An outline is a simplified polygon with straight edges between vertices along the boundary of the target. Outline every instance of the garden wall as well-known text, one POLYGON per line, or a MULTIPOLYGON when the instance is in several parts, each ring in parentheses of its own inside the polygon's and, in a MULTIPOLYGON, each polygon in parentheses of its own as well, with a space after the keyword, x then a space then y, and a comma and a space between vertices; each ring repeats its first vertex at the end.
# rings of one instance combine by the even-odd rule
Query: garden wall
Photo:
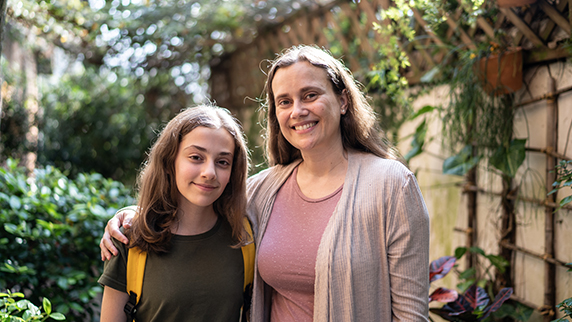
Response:
MULTIPOLYGON (((516 219, 516 231, 511 263, 514 292, 513 298, 536 309, 529 321, 541 321, 546 287, 546 265, 553 265, 555 269, 555 290, 556 304, 572 295, 572 273, 560 263, 572 263, 572 207, 568 206, 556 212, 554 218, 554 257, 556 264, 547 263, 545 252, 545 205, 540 204, 546 199, 547 189, 545 185, 547 154, 539 151, 546 148, 547 124, 548 101, 545 99, 519 106, 518 102, 525 102, 550 95, 549 80, 551 75, 555 80, 556 91, 569 88, 572 84, 572 65, 569 61, 529 67, 524 70, 524 87, 515 95, 517 108, 514 125, 515 138, 527 139, 526 158, 513 181, 518 189, 512 192, 517 196, 515 205, 516 219)), ((443 174, 442 168, 444 159, 451 155, 442 144, 442 125, 436 112, 429 117, 428 141, 423 153, 410 161, 410 167, 416 174, 431 217, 431 261, 445 255, 453 255, 456 247, 467 246, 468 214, 467 182, 465 177, 443 174)), ((503 188, 500 176, 481 162, 477 172, 477 206, 476 245, 489 253, 500 253, 502 201, 500 193, 503 188)), ((556 153, 572 158, 572 141, 570 129, 572 125, 572 90, 559 93, 555 101, 557 108, 557 142, 556 153)), ((442 85, 416 99, 414 105, 416 109, 429 105, 442 105, 448 99, 448 87, 442 85)), ((412 135, 421 120, 417 120, 405 124, 400 130, 400 137, 405 138, 412 135)), ((399 149, 404 154, 410 150, 411 138, 400 140, 399 149)), ((456 280, 452 275, 439 282, 446 287, 455 288, 456 280)), ((559 191, 557 202, 572 193, 570 188, 559 191)))

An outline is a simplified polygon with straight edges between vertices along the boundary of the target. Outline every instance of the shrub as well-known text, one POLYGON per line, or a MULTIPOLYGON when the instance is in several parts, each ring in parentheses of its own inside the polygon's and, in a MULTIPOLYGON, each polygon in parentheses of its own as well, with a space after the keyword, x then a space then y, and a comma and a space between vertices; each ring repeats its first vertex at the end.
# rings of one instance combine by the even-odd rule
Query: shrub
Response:
POLYGON ((20 322, 37 321, 45 321, 49 319, 58 320, 65 320, 65 316, 58 312, 52 312, 51 302, 46 298, 43 299, 42 309, 38 307, 26 299, 16 300, 16 298, 24 298, 24 294, 20 293, 13 293, 10 292, 6 293, 0 293, 0 321, 5 322, 16 321, 20 322))
POLYGON ((135 203, 129 192, 121 183, 103 178, 99 173, 79 174, 75 180, 71 181, 58 170, 51 166, 35 170, 33 177, 28 177, 24 169, 18 166, 16 160, 8 159, 6 167, 0 169, 0 255, 0 289, 25 293, 31 302, 40 303, 43 298, 51 299, 56 310, 67 315, 69 321, 90 321, 94 315, 94 299, 102 291, 97 281, 103 267, 100 257, 98 244, 106 221, 118 208, 135 203))

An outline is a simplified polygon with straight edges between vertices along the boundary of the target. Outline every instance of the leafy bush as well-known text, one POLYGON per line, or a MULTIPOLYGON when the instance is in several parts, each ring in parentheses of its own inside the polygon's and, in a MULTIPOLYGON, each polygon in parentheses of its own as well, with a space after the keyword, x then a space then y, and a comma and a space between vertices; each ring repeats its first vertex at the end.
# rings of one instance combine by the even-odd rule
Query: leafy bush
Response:
POLYGON ((41 312, 41 309, 29 301, 30 300, 23 299, 16 301, 16 298, 24 298, 24 293, 13 293, 9 292, 7 293, 0 293, 0 321, 4 322, 17 321, 27 322, 30 321, 46 321, 47 319, 60 320, 65 320, 65 316, 58 312, 52 312, 51 302, 46 298, 43 299, 42 307, 45 312, 41 312))
POLYGON ((6 168, 0 168, 0 255, 0 289, 22 292, 33 302, 39 303, 42 298, 51 299, 57 311, 67 315, 70 321, 89 321, 94 314, 93 300, 101 290, 97 280, 102 271, 98 244, 106 221, 118 208, 135 203, 129 192, 121 183, 104 178, 99 174, 78 174, 76 181, 71 181, 58 170, 51 166, 34 171, 34 177, 27 177, 25 170, 17 165, 16 161, 8 159, 6 168))
POLYGON ((458 247, 455 252, 455 256, 444 256, 430 263, 430 283, 444 277, 453 269, 458 275, 460 282, 457 286, 461 292, 441 287, 434 290, 429 296, 429 301, 442 302, 446 304, 440 308, 430 308, 430 311, 448 321, 491 321, 508 317, 522 321, 527 321, 533 311, 521 304, 505 303, 513 293, 513 289, 509 287, 500 289, 496 295, 493 294, 492 285, 492 280, 485 278, 491 276, 490 272, 493 267, 497 270, 504 271, 509 263, 500 256, 485 253, 482 249, 475 247, 468 249, 464 247, 458 247), (475 267, 471 267, 464 271, 458 271, 455 265, 457 260, 468 252, 480 255, 489 262, 481 275, 475 267))

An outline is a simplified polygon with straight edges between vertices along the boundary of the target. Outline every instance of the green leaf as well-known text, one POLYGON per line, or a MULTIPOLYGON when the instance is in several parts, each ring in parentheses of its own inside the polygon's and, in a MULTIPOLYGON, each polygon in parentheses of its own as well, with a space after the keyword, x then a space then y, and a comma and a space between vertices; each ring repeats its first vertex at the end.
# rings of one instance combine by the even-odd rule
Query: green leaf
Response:
POLYGON ((476 273, 476 269, 475 267, 471 267, 469 268, 463 272, 460 273, 459 276, 460 279, 467 279, 475 275, 476 273))
POLYGON ((55 320, 64 320, 66 319, 65 316, 61 313, 56 312, 51 314, 50 313, 49 317, 55 320))
POLYGON ((485 256, 485 253, 483 249, 479 248, 480 247, 472 246, 474 247, 470 247, 469 251, 472 253, 479 254, 485 256))
POLYGON ((515 176, 518 169, 523 162, 526 155, 525 151, 525 147, 526 139, 513 139, 508 147, 499 147, 493 154, 490 159, 490 163, 496 168, 502 172, 506 175, 512 178, 515 176))
POLYGON ((458 154, 448 158, 443 162, 443 173, 445 174, 463 176, 475 166, 480 161, 480 157, 476 156, 472 156, 472 146, 467 144, 458 154))
POLYGON ((51 303, 48 298, 44 297, 43 300, 43 307, 46 314, 50 315, 52 311, 52 308, 51 303))
POLYGON ((428 83, 432 81, 435 76, 439 74, 440 70, 441 69, 437 66, 435 66, 421 77, 420 80, 423 83, 428 83))
POLYGON ((437 107, 429 105, 426 105, 411 115, 408 119, 411 120, 415 119, 421 115, 434 111, 437 107))
POLYGON ((487 255, 486 258, 488 258, 492 265, 496 267, 499 271, 500 273, 504 273, 506 269, 509 265, 509 263, 507 260, 500 256, 496 255, 487 255))
POLYGON ((455 254, 454 256, 458 259, 459 259, 467 252, 467 248, 465 247, 459 247, 455 249, 455 254))
POLYGON ((13 195, 10 198, 9 202, 10 206, 13 210, 19 210, 21 207, 21 202, 19 198, 13 195))
POLYGON ((409 161, 412 158, 420 154, 423 150, 423 146, 424 146, 427 129, 427 125, 426 120, 423 120, 423 121, 416 129, 413 139, 411 143, 412 149, 404 156, 405 160, 409 161))
POLYGON ((560 207, 558 208, 561 208, 567 204, 571 202, 572 202, 572 195, 570 196, 568 196, 562 199, 559 204, 560 204, 560 207))

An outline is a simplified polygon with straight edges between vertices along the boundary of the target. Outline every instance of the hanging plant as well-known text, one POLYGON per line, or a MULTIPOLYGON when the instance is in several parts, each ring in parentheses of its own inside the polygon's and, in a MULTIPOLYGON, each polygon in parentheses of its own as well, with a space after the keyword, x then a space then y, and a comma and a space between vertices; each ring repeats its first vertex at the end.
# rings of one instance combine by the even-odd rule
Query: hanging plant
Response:
POLYGON ((525 147, 526 139, 513 139, 508 146, 501 146, 497 148, 497 149, 490 158, 490 164, 494 167, 499 170, 504 174, 510 177, 510 178, 514 178, 518 169, 524 161, 526 156, 526 152, 525 147))

